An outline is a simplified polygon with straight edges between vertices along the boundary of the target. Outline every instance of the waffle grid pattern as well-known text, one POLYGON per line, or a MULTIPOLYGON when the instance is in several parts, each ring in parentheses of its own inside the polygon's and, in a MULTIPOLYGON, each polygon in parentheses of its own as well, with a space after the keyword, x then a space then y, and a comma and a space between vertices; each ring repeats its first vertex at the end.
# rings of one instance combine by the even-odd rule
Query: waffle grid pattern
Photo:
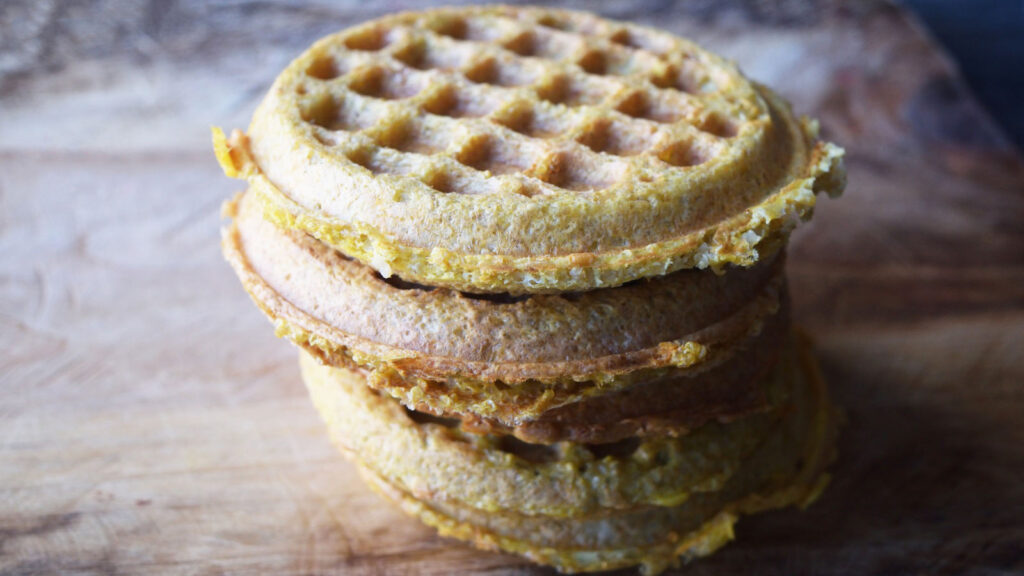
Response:
POLYGON ((768 113, 750 104, 742 105, 721 88, 740 84, 732 71, 709 62, 706 55, 667 34, 581 15, 520 11, 508 15, 493 11, 474 13, 440 11, 373 22, 327 39, 314 48, 309 66, 293 82, 298 114, 316 141, 376 175, 412 176, 438 192, 480 194, 504 190, 528 196, 605 189, 634 175, 649 180, 652 174, 699 165, 717 156, 750 120, 768 113))

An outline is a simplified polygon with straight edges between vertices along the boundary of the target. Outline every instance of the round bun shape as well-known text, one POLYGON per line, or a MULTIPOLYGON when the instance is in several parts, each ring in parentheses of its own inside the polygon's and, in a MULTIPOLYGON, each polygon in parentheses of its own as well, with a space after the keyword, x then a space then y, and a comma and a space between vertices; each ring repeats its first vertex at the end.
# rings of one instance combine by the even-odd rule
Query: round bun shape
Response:
POLYGON ((418 410, 462 419, 468 428, 481 432, 510 433, 528 442, 609 442, 636 435, 681 434, 709 420, 736 417, 766 408, 762 379, 776 360, 788 329, 782 257, 720 276, 710 271, 689 270, 616 288, 583 293, 493 298, 410 285, 384 277, 302 232, 281 229, 265 219, 258 197, 246 193, 225 207, 234 220, 224 233, 224 253, 255 302, 274 322, 279 332, 330 365, 368 370, 368 383, 418 410))
POLYGON ((528 7, 491 6, 451 8, 397 14, 362 24, 320 40, 284 69, 255 113, 247 134, 213 135, 218 158, 229 175, 246 179, 278 225, 303 230, 390 278, 478 293, 548 293, 609 287, 686 268, 749 266, 779 251, 798 222, 811 216, 817 192, 840 193, 845 183, 841 148, 818 140, 815 122, 794 117, 788 105, 768 89, 746 79, 734 65, 681 38, 649 28, 606 20, 587 13, 528 7))
POLYGON ((709 424, 683 438, 649 440, 637 439, 612 446, 568 443, 545 447, 510 441, 508 437, 475 436, 403 408, 399 403, 366 387, 359 372, 320 365, 313 357, 302 353, 302 375, 336 445, 355 462, 372 486, 441 533, 475 543, 478 547, 510 551, 568 572, 605 570, 641 564, 654 573, 668 566, 676 557, 708 554, 732 538, 731 526, 740 514, 814 501, 828 480, 823 471, 834 456, 835 418, 823 384, 807 351, 789 346, 772 378, 778 394, 771 411, 724 424, 709 424))

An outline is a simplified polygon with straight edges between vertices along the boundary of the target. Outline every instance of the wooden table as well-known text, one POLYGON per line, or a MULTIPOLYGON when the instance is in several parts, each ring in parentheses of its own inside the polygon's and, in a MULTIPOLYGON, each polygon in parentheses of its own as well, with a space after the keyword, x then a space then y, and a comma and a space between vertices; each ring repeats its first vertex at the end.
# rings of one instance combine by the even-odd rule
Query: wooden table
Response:
MULTIPOLYGON (((28 2, 4 7, 0 37, 0 573, 363 574, 540 573, 513 557, 481 553, 439 537, 372 496, 331 446, 298 378, 294 350, 276 339, 220 257, 218 204, 240 186, 222 176, 209 147, 208 125, 242 127, 277 71, 315 37, 411 2, 346 3, 337 6, 238 2, 216 7, 152 1, 89 7, 28 2)), ((587 5, 604 14, 670 28, 738 61, 748 74, 777 88, 801 111, 821 118, 824 134, 847 147, 850 184, 844 199, 822 202, 814 221, 795 237, 789 264, 797 318, 817 340, 824 369, 849 417, 833 484, 819 503, 803 513, 790 510, 743 520, 734 545, 684 570, 689 574, 1000 574, 1024 571, 1024 173, 1021 160, 975 103, 947 60, 905 14, 881 2, 786 4, 771 11, 761 2, 607 0, 587 5)))

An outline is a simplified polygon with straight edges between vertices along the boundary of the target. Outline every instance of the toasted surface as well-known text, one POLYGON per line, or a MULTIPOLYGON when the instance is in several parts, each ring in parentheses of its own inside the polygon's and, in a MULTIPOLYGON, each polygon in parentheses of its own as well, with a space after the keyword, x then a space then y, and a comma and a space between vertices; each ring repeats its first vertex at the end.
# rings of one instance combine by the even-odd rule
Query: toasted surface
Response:
POLYGON ((464 428, 479 432, 507 433, 531 443, 549 443, 564 440, 585 443, 615 442, 629 437, 674 436, 685 434, 710 421, 728 421, 770 408, 767 387, 773 370, 776 366, 789 325, 788 316, 781 313, 771 319, 762 331, 741 347, 734 362, 725 362, 696 373, 679 374, 677 370, 664 371, 660 377, 650 373, 646 378, 616 390, 587 396, 577 401, 551 408, 532 418, 502 418, 503 414, 486 417, 459 413, 464 428))
POLYGON ((705 358, 700 348, 734 338, 777 310, 783 275, 782 260, 769 260, 751 269, 735 269, 722 276, 708 271, 687 271, 616 288, 583 293, 491 298, 385 280, 378 273, 305 234, 290 232, 267 222, 259 198, 247 193, 225 211, 236 218, 224 237, 226 254, 246 281, 259 281, 287 302, 321 322, 325 338, 330 328, 351 336, 337 343, 401 363, 403 368, 427 376, 463 375, 512 382, 530 379, 579 378, 600 371, 623 371, 637 365, 696 364, 705 358))
POLYGON ((322 39, 283 71, 258 109, 247 134, 214 137, 218 155, 228 174, 245 178, 279 224, 304 230, 390 277, 473 292, 540 293, 608 287, 689 267, 749 266, 777 251, 796 222, 810 216, 817 192, 839 193, 844 184, 841 149, 817 140, 814 122, 797 120, 781 98, 744 78, 733 65, 671 34, 582 13, 539 8, 494 6, 440 9, 385 17, 322 39))
POLYGON ((370 383, 417 409, 474 420, 479 428, 515 428, 516 435, 532 441, 576 440, 608 441, 644 431, 681 432, 710 418, 734 416, 764 407, 757 383, 776 355, 787 320, 780 312, 783 277, 782 258, 720 276, 708 271, 686 271, 617 288, 579 294, 543 295, 501 299, 471 297, 448 289, 429 289, 392 282, 305 234, 280 229, 262 218, 261 204, 248 193, 227 207, 234 220, 224 235, 224 252, 259 307, 277 324, 278 331, 330 364, 370 369, 370 383), (546 421, 536 421, 542 414, 588 399, 596 402, 552 413, 546 421), (749 354, 747 363, 727 360, 749 354), (614 399, 598 400, 606 394, 619 394, 614 399), (670 401, 659 400, 660 393, 669 394, 670 401))
POLYGON ((411 416, 393 400, 371 392, 354 372, 322 366, 306 355, 302 362, 304 378, 336 444, 359 465, 371 484, 406 510, 448 535, 473 542, 478 546, 521 554, 564 571, 593 571, 642 564, 654 572, 664 568, 677 557, 708 554, 732 537, 731 525, 739 514, 814 501, 827 479, 822 472, 833 456, 834 421, 827 393, 806 350, 787 349, 777 382, 789 392, 772 415, 757 415, 726 425, 708 425, 686 439, 641 441, 602 452, 592 447, 567 443, 557 448, 502 444, 499 438, 470 438, 441 424, 411 416))

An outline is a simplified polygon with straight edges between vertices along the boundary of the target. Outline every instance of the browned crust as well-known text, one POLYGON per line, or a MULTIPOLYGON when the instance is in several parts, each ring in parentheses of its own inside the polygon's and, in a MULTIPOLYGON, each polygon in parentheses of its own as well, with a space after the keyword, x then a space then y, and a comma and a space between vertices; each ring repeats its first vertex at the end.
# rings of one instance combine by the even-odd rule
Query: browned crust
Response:
POLYGON ((765 388, 765 379, 776 363, 789 326, 788 314, 780 313, 767 324, 763 333, 753 340, 744 352, 744 362, 726 364, 693 376, 657 379, 637 384, 619 391, 593 397, 546 411, 537 418, 511 426, 496 420, 475 417, 467 414, 460 415, 464 429, 479 433, 510 434, 526 442, 548 444, 564 440, 593 444, 615 442, 631 437, 670 436, 682 435, 712 420, 726 421, 767 409, 770 405, 765 388))
POLYGON ((536 296, 507 303, 467 298, 451 290, 402 289, 309 237, 276 229, 243 197, 226 209, 236 219, 224 234, 224 253, 258 306, 275 322, 279 331, 328 365, 369 370, 368 383, 420 411, 462 418, 471 429, 503 431, 532 442, 553 442, 568 438, 589 442, 611 442, 630 435, 680 434, 710 419, 732 417, 758 410, 764 403, 757 386, 758 376, 771 367, 768 359, 780 344, 771 325, 785 326, 783 315, 777 315, 784 278, 781 261, 719 277, 709 272, 687 272, 630 286, 577 295, 536 296), (305 298, 309 273, 350 282, 320 286, 338 290, 325 292, 320 302, 366 297, 368 291, 377 299, 378 310, 357 310, 379 324, 404 320, 409 330, 424 332, 400 346, 363 337, 326 322, 300 308, 265 279, 263 273, 293 280, 282 289, 295 299, 305 298), (455 324, 471 339, 485 329, 472 323, 482 317, 504 324, 505 331, 516 334, 549 321, 563 322, 566 333, 549 332, 547 339, 534 338, 529 345, 517 340, 517 349, 502 352, 511 361, 489 363, 473 355, 475 348, 448 348, 440 352, 463 352, 470 357, 439 356, 413 348, 436 332, 450 333, 455 324), (648 337, 637 350, 620 344, 622 329, 677 339, 653 343, 648 337), (254 248, 289 249, 257 270, 248 257, 254 248), (751 349, 766 351, 746 362, 729 361, 752 353, 751 349), (574 356, 573 352, 618 352, 598 357, 574 356), (605 310, 611 321, 594 320, 593 309, 605 310), (389 316, 392 307, 406 307, 406 317, 389 316), (283 262, 297 267, 284 273, 271 265, 283 262), (430 317, 430 307, 441 307, 443 314, 430 317), (247 233, 256 239, 255 247, 246 245, 247 233), (441 325, 422 328, 428 319, 441 325), (580 315, 590 319, 589 325, 574 318, 580 315), (683 294, 693 300, 672 300, 683 294), (660 326, 648 325, 660 316, 660 326), (557 339, 573 340, 568 346, 557 339))
POLYGON ((224 235, 224 253, 246 288, 271 315, 321 338, 324 351, 368 356, 386 362, 408 375, 436 379, 454 377, 510 383, 591 378, 602 374, 621 374, 642 368, 689 365, 708 358, 687 359, 687 344, 717 345, 743 338, 755 324, 776 311, 783 277, 782 258, 755 267, 717 275, 709 271, 686 271, 618 288, 584 293, 520 297, 507 304, 471 297, 450 290, 397 286, 379 277, 370 268, 350 260, 309 236, 282 231, 262 219, 260 208, 246 195, 230 211, 237 216, 224 235))

